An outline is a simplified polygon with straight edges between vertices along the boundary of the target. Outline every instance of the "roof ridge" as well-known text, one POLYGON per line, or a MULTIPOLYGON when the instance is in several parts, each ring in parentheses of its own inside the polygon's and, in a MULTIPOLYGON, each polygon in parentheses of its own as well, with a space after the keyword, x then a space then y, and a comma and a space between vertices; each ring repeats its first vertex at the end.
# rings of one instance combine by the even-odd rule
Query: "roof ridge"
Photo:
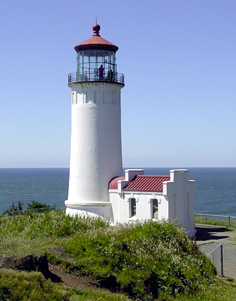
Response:
POLYGON ((137 177, 171 177, 168 175, 137 175, 137 177))

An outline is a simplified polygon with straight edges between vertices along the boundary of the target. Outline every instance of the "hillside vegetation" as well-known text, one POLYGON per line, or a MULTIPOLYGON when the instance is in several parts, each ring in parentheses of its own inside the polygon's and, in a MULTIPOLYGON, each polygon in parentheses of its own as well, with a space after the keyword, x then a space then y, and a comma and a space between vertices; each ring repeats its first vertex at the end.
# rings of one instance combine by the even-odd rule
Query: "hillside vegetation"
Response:
POLYGON ((100 219, 78 218, 66 217, 64 212, 55 210, 42 213, 35 213, 31 210, 23 214, 0 218, 0 268, 1 262, 13 262, 16 258, 30 254, 41 256, 46 254, 49 265, 53 272, 60 269, 62 275, 76 279, 75 285, 67 285, 62 282, 56 283, 42 273, 0 269, 0 300, 66 300, 70 301, 83 300, 183 300, 234 300, 236 289, 235 285, 218 279, 215 268, 199 249, 195 242, 187 238, 182 229, 167 222, 158 223, 150 221, 143 224, 118 226, 111 227, 108 223, 100 219))

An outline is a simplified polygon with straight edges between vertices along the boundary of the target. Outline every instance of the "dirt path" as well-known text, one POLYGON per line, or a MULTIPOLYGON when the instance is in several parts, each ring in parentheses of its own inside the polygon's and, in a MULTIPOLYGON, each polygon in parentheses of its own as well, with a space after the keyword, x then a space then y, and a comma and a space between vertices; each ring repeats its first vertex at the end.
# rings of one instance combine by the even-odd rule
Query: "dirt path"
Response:
POLYGON ((86 276, 80 277, 75 276, 77 275, 69 274, 64 272, 63 268, 49 264, 49 269, 51 273, 52 273, 61 279, 61 283, 62 281, 67 287, 74 288, 84 289, 85 290, 91 287, 91 286, 95 286, 90 278, 86 276))

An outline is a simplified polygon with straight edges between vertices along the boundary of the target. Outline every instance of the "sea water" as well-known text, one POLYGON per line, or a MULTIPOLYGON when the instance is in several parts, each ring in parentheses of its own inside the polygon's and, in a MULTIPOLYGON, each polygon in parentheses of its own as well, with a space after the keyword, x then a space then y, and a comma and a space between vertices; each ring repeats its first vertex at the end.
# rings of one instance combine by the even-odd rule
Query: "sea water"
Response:
POLYGON ((67 198, 68 190, 69 173, 69 169, 63 168, 25 168, 15 169, 13 168, 9 169, 0 169, 0 215, 3 210, 8 209, 13 202, 17 205, 18 201, 22 201, 25 209, 29 203, 34 200, 35 201, 47 204, 53 206, 64 207, 64 202, 67 198))
MULTIPOLYGON (((14 202, 16 205, 18 201, 23 202, 25 209, 30 201, 36 201, 61 208, 65 207, 64 202, 67 198, 68 194, 69 172, 69 168, 32 168, 10 169, 0 169, 0 214, 14 202)), ((194 211, 198 213, 203 213, 236 216, 236 168, 189 168, 189 179, 196 180, 196 187, 194 201, 194 211)), ((145 168, 145 174, 151 174, 168 175, 171 168, 145 168)))

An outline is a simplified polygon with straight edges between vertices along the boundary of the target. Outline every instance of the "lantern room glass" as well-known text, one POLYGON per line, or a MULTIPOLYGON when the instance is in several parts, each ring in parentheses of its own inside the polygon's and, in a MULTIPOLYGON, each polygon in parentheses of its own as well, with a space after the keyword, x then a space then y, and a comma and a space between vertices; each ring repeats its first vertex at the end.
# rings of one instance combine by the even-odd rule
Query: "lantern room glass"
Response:
POLYGON ((82 80, 89 81, 99 81, 112 80, 112 76, 116 74, 117 70, 116 61, 116 57, 115 52, 108 50, 91 49, 89 50, 82 50, 77 52, 77 74, 82 80))

